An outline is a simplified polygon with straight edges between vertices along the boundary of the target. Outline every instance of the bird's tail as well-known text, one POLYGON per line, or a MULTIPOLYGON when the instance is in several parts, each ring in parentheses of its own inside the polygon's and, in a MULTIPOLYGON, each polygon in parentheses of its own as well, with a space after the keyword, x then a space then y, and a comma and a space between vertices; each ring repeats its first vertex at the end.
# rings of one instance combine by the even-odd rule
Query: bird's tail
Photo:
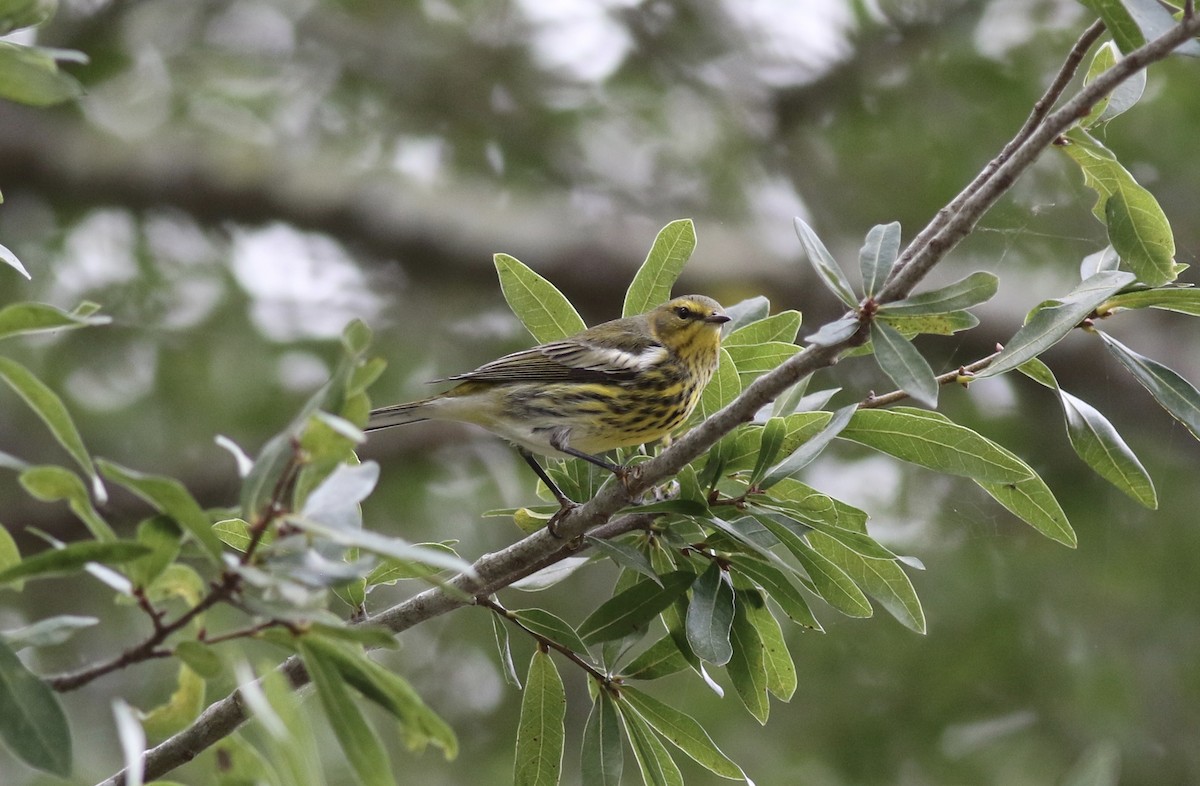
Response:
POLYGON ((370 414, 364 431, 371 431, 422 421, 429 418, 424 411, 428 400, 407 403, 389 406, 374 410, 370 414))

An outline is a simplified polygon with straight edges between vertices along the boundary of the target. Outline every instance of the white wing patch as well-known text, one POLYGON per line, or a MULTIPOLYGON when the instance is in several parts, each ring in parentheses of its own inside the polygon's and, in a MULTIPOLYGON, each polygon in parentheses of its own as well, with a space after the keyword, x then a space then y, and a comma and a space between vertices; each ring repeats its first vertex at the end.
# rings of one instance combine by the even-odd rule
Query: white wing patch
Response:
POLYGON ((581 366, 606 371, 641 371, 656 366, 665 360, 668 355, 667 349, 659 344, 647 347, 637 354, 614 348, 602 348, 592 347, 579 358, 581 366))

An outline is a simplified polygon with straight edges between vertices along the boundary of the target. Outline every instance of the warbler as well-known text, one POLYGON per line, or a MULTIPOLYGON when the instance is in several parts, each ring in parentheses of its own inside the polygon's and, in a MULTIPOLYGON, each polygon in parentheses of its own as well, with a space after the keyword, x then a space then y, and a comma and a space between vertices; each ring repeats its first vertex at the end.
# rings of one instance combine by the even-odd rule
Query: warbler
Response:
POLYGON ((626 478, 626 468, 597 455, 617 448, 649 443, 667 436, 686 421, 718 366, 721 326, 730 319, 715 300, 698 294, 675 298, 642 315, 609 321, 560 340, 503 356, 472 371, 447 378, 459 383, 450 390, 426 399, 381 408, 370 413, 366 431, 427 420, 457 421, 478 425, 509 441, 556 497, 562 508, 552 521, 576 504, 559 489, 532 455, 581 458, 626 478))

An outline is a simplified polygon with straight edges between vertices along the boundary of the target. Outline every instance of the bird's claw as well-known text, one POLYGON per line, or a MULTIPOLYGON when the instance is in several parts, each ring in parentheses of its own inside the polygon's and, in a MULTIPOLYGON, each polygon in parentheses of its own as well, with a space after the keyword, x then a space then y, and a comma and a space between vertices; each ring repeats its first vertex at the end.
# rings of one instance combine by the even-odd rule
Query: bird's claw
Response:
POLYGON ((560 500, 561 508, 551 518, 547 524, 547 529, 552 536, 560 540, 564 537, 559 533, 558 528, 560 521, 581 505, 569 500, 560 500))

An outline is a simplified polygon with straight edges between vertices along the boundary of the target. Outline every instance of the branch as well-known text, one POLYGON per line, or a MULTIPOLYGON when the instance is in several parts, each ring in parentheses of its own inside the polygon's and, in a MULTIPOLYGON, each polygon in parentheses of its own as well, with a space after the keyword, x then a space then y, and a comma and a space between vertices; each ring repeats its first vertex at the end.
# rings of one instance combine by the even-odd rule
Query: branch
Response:
POLYGON ((552 649, 558 652, 581 668, 602 686, 607 686, 611 681, 610 676, 597 669, 573 650, 537 633, 524 625, 510 612, 498 603, 487 597, 482 596, 476 599, 476 604, 493 612, 504 620, 511 623, 536 640, 543 649, 552 649))
MULTIPOLYGON (((836 363, 842 352, 864 343, 867 337, 865 326, 848 339, 831 346, 810 346, 753 382, 734 401, 630 473, 628 485, 609 481, 592 500, 570 511, 559 523, 560 540, 542 529, 500 551, 482 556, 474 565, 477 578, 460 575, 447 582, 460 596, 437 588, 426 590, 372 618, 397 633, 472 602, 469 598, 489 595, 579 550, 575 540, 585 533, 607 538, 647 526, 653 515, 632 513, 612 518, 648 489, 671 476, 704 453, 738 425, 751 421, 755 413, 804 377, 836 363)), ((1032 115, 1034 130, 1023 129, 1004 149, 1012 152, 993 169, 989 166, 916 237, 900 258, 899 269, 878 296, 879 304, 905 298, 932 268, 971 230, 979 219, 1050 144, 1078 118, 1085 116, 1089 107, 1135 73, 1164 57, 1200 31, 1200 17, 1189 15, 1167 33, 1126 56, 1041 122, 1032 115)), ((207 708, 191 726, 147 752, 143 759, 146 780, 152 780, 187 762, 232 731, 247 718, 237 690, 207 708)), ((308 682, 301 663, 293 656, 278 668, 296 687, 308 682)), ((124 770, 102 782, 99 786, 123 786, 124 770)), ((1084 46, 1078 42, 1060 74, 1074 71, 1070 62, 1084 46)))

